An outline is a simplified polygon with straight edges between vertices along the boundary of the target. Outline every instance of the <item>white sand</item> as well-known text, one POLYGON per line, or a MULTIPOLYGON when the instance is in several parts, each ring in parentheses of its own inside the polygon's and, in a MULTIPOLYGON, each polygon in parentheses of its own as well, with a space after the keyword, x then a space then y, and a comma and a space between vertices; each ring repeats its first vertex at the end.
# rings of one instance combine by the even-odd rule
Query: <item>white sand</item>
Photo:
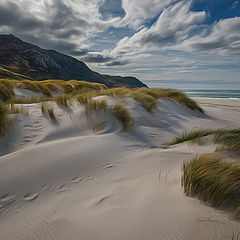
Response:
MULTIPOLYGON (((25 105, 29 110, 29 116, 20 116, 15 127, 10 131, 7 137, 0 142, 0 217, 0 240, 7 240, 53 240, 107 240, 124 239, 128 240, 141 239, 147 240, 158 239, 209 240, 230 239, 234 228, 239 227, 239 222, 229 219, 229 214, 202 204, 199 200, 185 196, 180 185, 182 161, 190 159, 197 153, 211 152, 215 149, 214 145, 198 147, 189 147, 186 143, 170 148, 166 145, 174 136, 183 131, 200 128, 240 127, 240 100, 233 100, 197 99, 207 112, 208 116, 192 111, 176 103, 164 99, 159 101, 158 111, 152 116, 145 111, 141 106, 130 99, 126 99, 130 110, 135 119, 135 124, 130 133, 123 132, 119 123, 109 114, 98 113, 92 115, 90 120, 86 120, 82 107, 75 104, 69 109, 60 108, 53 103, 58 122, 53 122, 42 115, 40 104, 25 105)), ((108 103, 115 102, 117 99, 107 97, 108 103)))

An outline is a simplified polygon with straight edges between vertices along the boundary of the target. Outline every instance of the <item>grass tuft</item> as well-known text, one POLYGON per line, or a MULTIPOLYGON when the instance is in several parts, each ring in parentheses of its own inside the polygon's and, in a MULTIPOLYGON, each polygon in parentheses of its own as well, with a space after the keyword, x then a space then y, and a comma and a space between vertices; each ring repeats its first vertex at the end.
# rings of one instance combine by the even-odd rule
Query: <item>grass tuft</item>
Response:
POLYGON ((107 111, 107 104, 106 100, 99 100, 101 101, 93 100, 88 100, 88 101, 85 106, 85 112, 88 117, 90 115, 88 114, 92 111, 102 111, 106 113, 107 111))
POLYGON ((10 99, 14 96, 14 90, 13 85, 10 80, 0 80, 0 100, 4 102, 10 99))
POLYGON ((8 114, 8 110, 5 105, 0 105, 0 137, 1 137, 5 136, 6 132, 11 125, 13 124, 13 120, 10 118, 9 118, 8 114))
POLYGON ((51 106, 51 108, 47 108, 47 112, 49 117, 50 117, 51 120, 56 121, 55 112, 54 114, 54 110, 51 106))
POLYGON ((215 150, 220 151, 224 151, 239 152, 240 150, 240 129, 216 129, 212 130, 208 129, 202 129, 198 130, 194 130, 187 133, 182 133, 181 135, 176 137, 170 144, 171 145, 177 144, 183 142, 196 143, 198 144, 202 142, 203 138, 208 136, 212 137, 213 142, 221 145, 215 150))
POLYGON ((231 162, 224 161, 222 156, 218 154, 214 153, 215 154, 205 154, 199 157, 198 156, 188 162, 184 162, 183 166, 183 170, 182 185, 186 194, 190 196, 196 196, 203 201, 208 203, 217 208, 222 207, 233 211, 233 217, 239 219, 240 217, 240 164, 231 162))
POLYGON ((146 94, 142 93, 144 92, 138 91, 134 91, 133 93, 132 91, 131 97, 133 97, 135 101, 139 102, 142 106, 144 108, 150 113, 153 113, 154 111, 157 107, 157 98, 156 100, 153 96, 146 94))
POLYGON ((61 106, 68 107, 68 96, 66 95, 60 95, 56 97, 56 103, 61 106))
POLYGON ((27 109, 22 106, 16 106, 16 105, 12 103, 8 105, 7 106, 7 110, 8 114, 24 114, 28 115, 28 113, 27 109))
POLYGON ((113 107, 112 111, 114 116, 116 117, 116 119, 120 121, 122 125, 124 130, 127 131, 128 131, 133 127, 134 121, 129 111, 125 106, 123 103, 116 103, 113 107))
POLYGON ((54 111, 55 110, 51 107, 47 107, 43 102, 41 105, 41 110, 43 115, 48 116, 52 121, 56 121, 56 117, 54 111))

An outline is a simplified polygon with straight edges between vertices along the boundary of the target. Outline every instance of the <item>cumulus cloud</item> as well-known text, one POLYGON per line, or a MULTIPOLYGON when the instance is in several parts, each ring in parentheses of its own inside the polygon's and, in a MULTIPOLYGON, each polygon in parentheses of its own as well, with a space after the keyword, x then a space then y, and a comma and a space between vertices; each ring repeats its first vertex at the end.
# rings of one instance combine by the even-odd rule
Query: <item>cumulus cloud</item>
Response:
POLYGON ((25 40, 32 40, 32 42, 46 48, 51 48, 70 54, 82 55, 88 47, 86 42, 94 33, 104 31, 115 23, 119 21, 119 18, 103 19, 101 14, 99 11, 99 6, 105 1, 101 0, 91 0, 93 1, 83 0, 79 1, 75 0, 70 1, 64 0, 20 0, 12 1, 2 0, 0 4, 0 32, 5 33, 13 33, 25 40))

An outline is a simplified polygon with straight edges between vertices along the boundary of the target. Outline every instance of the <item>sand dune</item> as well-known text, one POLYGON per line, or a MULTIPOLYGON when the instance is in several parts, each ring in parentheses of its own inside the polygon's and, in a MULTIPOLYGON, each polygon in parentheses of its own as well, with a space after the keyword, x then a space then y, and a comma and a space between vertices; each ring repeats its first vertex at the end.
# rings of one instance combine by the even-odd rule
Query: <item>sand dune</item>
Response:
MULTIPOLYGON (((183 131, 200 128, 239 127, 240 112, 236 111, 240 106, 240 100, 229 100, 197 99, 208 115, 192 111, 177 103, 164 99, 159 100, 158 109, 152 116, 132 99, 125 99, 135 120, 134 128, 128 133, 123 131, 120 123, 109 114, 100 113, 92 114, 90 119, 86 118, 82 107, 73 103, 70 109, 61 108, 55 104, 49 103, 55 110, 57 122, 52 121, 41 114, 41 104, 30 104, 25 106, 29 111, 29 115, 19 117, 16 125, 0 143, 0 239, 7 240, 21 239, 28 240, 45 240, 49 239, 64 240, 127 239, 131 240, 138 239, 150 240, 155 239, 173 240, 177 239, 188 240, 207 240, 231 239, 233 229, 239 228, 239 222, 230 219, 228 213, 217 210, 201 203, 196 199, 185 196, 180 185, 182 161, 191 159, 196 153, 212 152, 215 148, 214 144, 200 147, 183 144, 172 147, 167 145, 172 138, 183 131)), ((105 97, 109 104, 124 100, 111 97, 105 97)))

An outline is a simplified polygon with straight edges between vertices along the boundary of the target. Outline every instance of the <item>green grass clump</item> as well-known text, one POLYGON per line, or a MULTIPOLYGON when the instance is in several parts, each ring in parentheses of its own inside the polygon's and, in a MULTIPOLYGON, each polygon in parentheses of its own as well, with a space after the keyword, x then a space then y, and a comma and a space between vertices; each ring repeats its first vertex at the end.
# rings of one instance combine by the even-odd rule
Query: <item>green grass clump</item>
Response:
POLYGON ((113 107, 112 111, 114 116, 116 117, 116 119, 120 121, 125 131, 129 131, 133 126, 134 122, 133 118, 130 113, 128 109, 127 109, 123 103, 116 103, 113 107))
POLYGON ((188 162, 184 162, 183 166, 183 170, 182 185, 186 194, 190 196, 196 196, 203 201, 208 203, 217 208, 227 208, 233 211, 233 217, 239 219, 240 217, 240 164, 231 162, 224 161, 222 155, 216 154, 205 154, 199 157, 195 157, 195 158, 188 162))

